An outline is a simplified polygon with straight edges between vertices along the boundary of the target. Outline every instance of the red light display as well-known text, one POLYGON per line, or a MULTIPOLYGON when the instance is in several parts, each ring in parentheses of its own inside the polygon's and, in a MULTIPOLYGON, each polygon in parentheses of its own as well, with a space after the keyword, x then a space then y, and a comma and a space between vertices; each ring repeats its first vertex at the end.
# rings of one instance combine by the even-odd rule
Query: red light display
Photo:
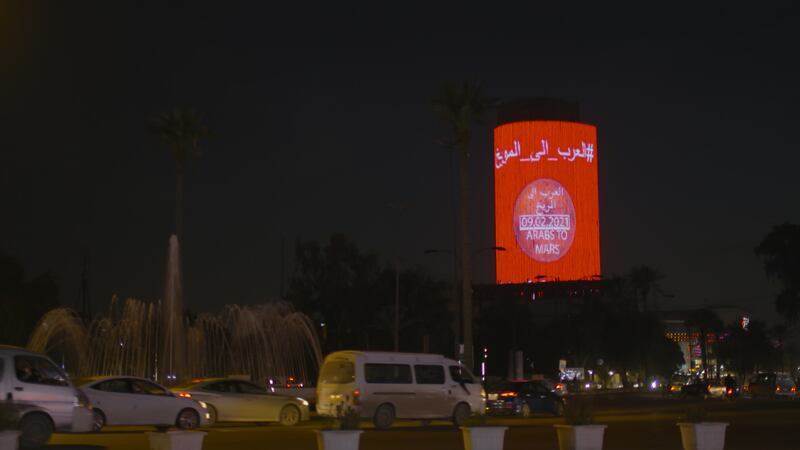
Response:
POLYGON ((594 126, 573 122, 551 121, 524 121, 500 125, 494 129, 495 203, 496 245, 507 249, 496 254, 496 279, 498 283, 523 283, 527 282, 589 279, 600 273, 599 218, 596 131, 594 126))

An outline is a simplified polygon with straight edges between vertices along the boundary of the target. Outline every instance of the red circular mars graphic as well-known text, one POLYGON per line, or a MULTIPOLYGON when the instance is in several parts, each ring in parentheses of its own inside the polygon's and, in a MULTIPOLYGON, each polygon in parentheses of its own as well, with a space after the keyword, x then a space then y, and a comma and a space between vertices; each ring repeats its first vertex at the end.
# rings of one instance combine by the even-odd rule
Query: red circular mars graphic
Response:
POLYGON ((562 257, 569 251, 574 239, 576 227, 575 210, 571 197, 565 188, 557 180, 546 178, 540 178, 525 186, 517 197, 514 209, 514 231, 517 243, 524 253, 539 262, 549 262, 556 261, 562 257))

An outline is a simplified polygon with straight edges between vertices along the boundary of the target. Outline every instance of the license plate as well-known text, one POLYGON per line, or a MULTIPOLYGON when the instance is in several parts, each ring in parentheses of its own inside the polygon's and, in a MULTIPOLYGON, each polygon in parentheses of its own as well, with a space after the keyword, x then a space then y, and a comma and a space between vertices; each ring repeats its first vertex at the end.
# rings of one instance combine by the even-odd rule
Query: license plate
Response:
POLYGON ((496 393, 491 393, 489 394, 488 395, 488 400, 497 400, 498 396, 498 394, 496 393))

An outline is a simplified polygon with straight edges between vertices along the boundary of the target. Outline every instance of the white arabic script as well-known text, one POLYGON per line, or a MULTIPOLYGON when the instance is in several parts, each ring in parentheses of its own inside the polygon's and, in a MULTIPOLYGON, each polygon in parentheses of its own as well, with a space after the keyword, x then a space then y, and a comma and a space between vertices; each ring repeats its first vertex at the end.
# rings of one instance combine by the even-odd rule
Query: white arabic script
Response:
POLYGON ((520 158, 521 152, 521 143, 517 140, 513 140, 513 148, 508 150, 502 150, 496 147, 495 156, 495 168, 499 169, 506 165, 511 158, 518 158, 520 162, 559 161, 559 159, 564 161, 573 162, 577 159, 583 159, 588 163, 592 163, 594 158, 594 144, 581 141, 580 147, 567 147, 563 149, 559 147, 555 150, 556 155, 550 155, 550 142, 543 138, 540 142, 540 150, 536 152, 530 152, 527 157, 520 158))

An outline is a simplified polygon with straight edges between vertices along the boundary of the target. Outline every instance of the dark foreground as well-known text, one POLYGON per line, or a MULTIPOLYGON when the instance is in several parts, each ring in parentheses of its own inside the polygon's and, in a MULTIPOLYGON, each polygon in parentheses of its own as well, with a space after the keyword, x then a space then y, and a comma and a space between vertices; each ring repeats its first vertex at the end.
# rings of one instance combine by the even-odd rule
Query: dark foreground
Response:
MULTIPOLYGON (((680 434, 676 424, 686 409, 692 405, 701 404, 709 411, 708 421, 729 422, 725 445, 726 450, 800 449, 800 401, 754 401, 745 399, 694 401, 648 397, 631 394, 605 396, 597 402, 596 423, 607 424, 604 450, 681 450, 680 434)), ((274 424, 220 424, 206 429, 205 450, 241 449, 316 449, 315 430, 321 429, 322 421, 313 420, 290 429, 274 424)), ((427 427, 413 421, 399 421, 392 430, 380 431, 365 424, 365 431, 361 438, 361 450, 420 449, 460 450, 464 448, 460 431, 446 422, 434 422, 427 427)), ((59 434, 54 436, 48 449, 148 449, 147 437, 143 432, 153 430, 146 427, 110 427, 101 433, 74 435, 59 434)), ((555 431, 551 425, 564 422, 553 417, 542 416, 529 419, 495 417, 489 423, 510 427, 506 433, 505 449, 533 449, 554 450, 558 448, 555 431)))

